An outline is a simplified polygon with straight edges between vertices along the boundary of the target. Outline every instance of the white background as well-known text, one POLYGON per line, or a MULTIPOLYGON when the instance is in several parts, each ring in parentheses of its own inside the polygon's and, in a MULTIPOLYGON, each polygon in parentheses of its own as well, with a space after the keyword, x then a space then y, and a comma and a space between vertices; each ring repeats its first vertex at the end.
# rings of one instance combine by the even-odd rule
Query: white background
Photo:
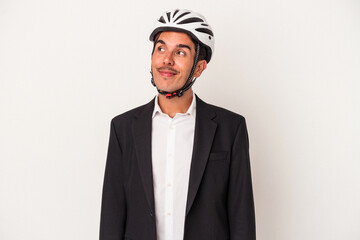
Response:
POLYGON ((360 234, 360 46, 360 2, 355 0, 305 0, 299 1, 277 0, 270 1, 260 0, 206 0, 198 1, 184 0, 174 3, 167 1, 61 0, 0 0, 0 228, 0 240, 98 240, 102 184, 111 118, 125 111, 150 101, 157 93, 150 83, 150 55, 152 46, 148 39, 154 21, 167 9, 188 8, 202 13, 213 27, 216 39, 215 54, 207 69, 194 86, 194 91, 204 100, 242 114, 247 120, 250 142, 254 193, 256 208, 257 234, 259 240, 360 240, 360 234))

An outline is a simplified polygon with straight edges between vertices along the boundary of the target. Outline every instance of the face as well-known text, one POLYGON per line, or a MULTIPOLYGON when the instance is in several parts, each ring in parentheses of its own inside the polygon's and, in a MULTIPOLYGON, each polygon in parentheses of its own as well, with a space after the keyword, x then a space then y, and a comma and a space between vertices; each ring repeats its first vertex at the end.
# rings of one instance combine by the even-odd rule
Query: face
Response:
MULTIPOLYGON (((189 36, 185 33, 173 32, 162 32, 156 41, 154 51, 152 57, 152 67, 153 77, 156 85, 160 90, 170 92, 180 89, 185 83, 189 76, 194 62, 195 54, 195 45, 189 36)), ((206 67, 206 60, 202 60, 197 63, 196 69, 193 76, 198 78, 206 67)))

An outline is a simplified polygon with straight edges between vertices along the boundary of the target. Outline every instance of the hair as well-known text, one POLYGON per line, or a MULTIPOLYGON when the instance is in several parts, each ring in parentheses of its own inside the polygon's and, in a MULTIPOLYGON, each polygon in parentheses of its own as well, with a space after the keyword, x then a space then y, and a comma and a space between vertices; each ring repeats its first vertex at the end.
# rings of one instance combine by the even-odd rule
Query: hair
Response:
MULTIPOLYGON (((187 34, 190 38, 194 44, 195 46, 199 43, 200 47, 199 51, 198 62, 202 60, 206 60, 207 53, 206 48, 203 44, 199 42, 192 38, 189 34, 187 34)), ((152 55, 154 52, 156 43, 161 33, 160 31, 155 37, 152 51, 152 55)), ((196 49, 195 50, 196 52, 196 49)))
MULTIPOLYGON (((207 52, 205 46, 203 44, 199 43, 200 45, 199 54, 198 61, 203 60, 207 59, 206 58, 207 52)), ((196 43, 193 39, 194 44, 196 45, 197 43, 197 41, 196 43)))

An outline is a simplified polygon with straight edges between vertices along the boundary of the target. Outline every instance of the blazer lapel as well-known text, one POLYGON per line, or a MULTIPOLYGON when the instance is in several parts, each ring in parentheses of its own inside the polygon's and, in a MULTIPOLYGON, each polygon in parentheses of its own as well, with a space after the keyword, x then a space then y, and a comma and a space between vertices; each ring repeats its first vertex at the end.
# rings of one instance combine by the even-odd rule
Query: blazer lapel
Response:
POLYGON ((147 104, 142 108, 140 108, 138 113, 134 120, 132 127, 133 135, 135 146, 137 160, 141 178, 143 184, 146 197, 150 208, 153 214, 155 210, 154 203, 153 176, 152 173, 151 145, 152 118, 152 114, 154 107, 154 99, 151 102, 147 104))
POLYGON ((212 111, 207 108, 207 104, 200 99, 196 96, 197 101, 196 104, 196 118, 195 127, 194 144, 190 172, 188 192, 187 202, 186 209, 186 215, 187 215, 192 205, 199 187, 207 162, 210 152, 214 136, 216 131, 217 125, 212 119, 217 115, 212 111))

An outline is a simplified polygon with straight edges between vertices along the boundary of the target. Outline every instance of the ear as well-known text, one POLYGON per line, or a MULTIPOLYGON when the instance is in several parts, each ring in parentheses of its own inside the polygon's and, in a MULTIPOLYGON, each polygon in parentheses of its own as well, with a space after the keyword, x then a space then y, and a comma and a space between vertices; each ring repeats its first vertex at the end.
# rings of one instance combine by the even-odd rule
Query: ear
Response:
POLYGON ((207 65, 207 64, 206 60, 202 60, 198 61, 198 62, 195 69, 193 76, 197 78, 200 77, 200 76, 205 69, 206 69, 207 65))

